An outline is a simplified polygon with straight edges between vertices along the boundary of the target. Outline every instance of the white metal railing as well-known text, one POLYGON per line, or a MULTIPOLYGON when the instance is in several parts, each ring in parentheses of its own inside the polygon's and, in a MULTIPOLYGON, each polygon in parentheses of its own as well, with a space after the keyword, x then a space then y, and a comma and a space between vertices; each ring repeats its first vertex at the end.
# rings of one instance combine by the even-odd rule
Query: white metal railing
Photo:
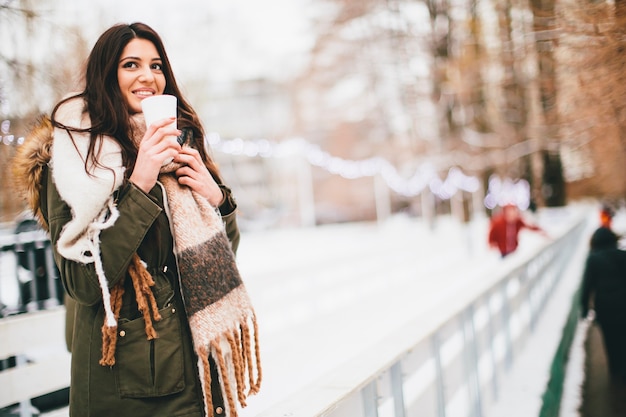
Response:
POLYGON ((54 262, 50 241, 46 233, 41 229, 13 234, 0 236, 0 277, 11 282, 0 282, 0 305, 3 299, 9 303, 0 309, 0 317, 17 313, 34 311, 58 306, 63 300, 63 292, 59 277, 59 274, 54 262), (11 296, 2 293, 8 288, 12 288, 11 296))
POLYGON ((33 231, 1 236, 0 243, 0 295, 7 305, 0 303, 0 411, 8 407, 11 414, 26 417, 40 414, 32 405, 31 400, 69 387, 70 379, 70 355, 67 351, 65 343, 65 309, 62 305, 63 295, 58 272, 54 263, 49 239, 42 230, 33 231), (2 294, 3 290, 11 294, 2 294))
POLYGON ((15 366, 2 369, 0 375, 0 409, 17 404, 20 417, 30 416, 37 413, 31 406, 31 399, 69 387, 70 379, 70 355, 65 348, 64 327, 64 319, 65 309, 62 305, 50 309, 11 316, 0 319, 0 358, 15 358, 15 366))
MULTIPOLYGON (((544 307, 561 275, 568 257, 578 245, 585 223, 582 218, 552 243, 544 246, 531 256, 518 262, 504 263, 502 273, 487 277, 480 285, 469 286, 447 301, 447 308, 439 308, 426 316, 418 317, 402 329, 325 377, 322 383, 316 384, 262 413, 259 417, 299 416, 354 417, 482 417, 486 406, 498 398, 499 383, 532 333, 544 307)), ((19 402, 21 416, 31 416, 30 399, 69 386, 69 355, 65 349, 63 321, 64 308, 55 301, 54 282, 59 276, 50 261, 49 242, 40 235, 24 235, 18 240, 0 242, 1 250, 24 254, 32 271, 36 270, 35 250, 44 250, 45 268, 52 267, 47 271, 48 301, 31 300, 26 313, 0 319, 0 360, 15 357, 17 366, 0 370, 0 408, 19 402)), ((38 283, 34 276, 30 282, 32 294, 36 294, 38 283)))
POLYGON ((553 242, 542 247, 530 256, 511 263, 504 263, 502 272, 488 277, 480 284, 464 288, 446 302, 446 308, 438 308, 426 317, 420 317, 322 379, 263 413, 258 417, 419 417, 483 417, 487 406, 498 398, 499 382, 510 367, 532 333, 550 296, 562 275, 569 257, 580 244, 587 217, 580 217, 553 242))

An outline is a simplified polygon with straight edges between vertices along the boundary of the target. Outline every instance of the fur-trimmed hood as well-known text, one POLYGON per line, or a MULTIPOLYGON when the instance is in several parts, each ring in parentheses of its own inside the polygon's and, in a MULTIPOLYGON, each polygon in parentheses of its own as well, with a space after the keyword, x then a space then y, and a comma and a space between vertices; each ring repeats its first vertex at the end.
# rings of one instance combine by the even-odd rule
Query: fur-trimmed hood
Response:
POLYGON ((14 187, 20 197, 27 202, 28 208, 46 231, 49 229, 40 208, 40 193, 42 186, 42 178, 44 170, 51 159, 51 149, 53 137, 53 127, 50 118, 46 114, 38 117, 31 130, 25 139, 25 142, 17 148, 17 152, 12 161, 11 166, 14 182, 14 187))

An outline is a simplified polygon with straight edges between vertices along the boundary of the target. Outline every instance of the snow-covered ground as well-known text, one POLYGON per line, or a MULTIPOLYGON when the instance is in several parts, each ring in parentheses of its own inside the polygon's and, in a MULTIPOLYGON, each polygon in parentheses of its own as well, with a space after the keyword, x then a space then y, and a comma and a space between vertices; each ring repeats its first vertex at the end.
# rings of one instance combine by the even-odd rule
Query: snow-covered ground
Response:
MULTIPOLYGON (((245 236, 238 256, 243 275, 256 307, 260 322, 262 356, 264 365, 264 385, 258 397, 251 399, 242 416, 254 416, 271 409, 272 405, 286 399, 356 355, 379 342, 411 320, 437 306, 446 307, 446 298, 459 289, 498 271, 504 261, 486 243, 488 220, 483 218, 468 224, 461 224, 448 218, 440 218, 434 229, 415 219, 399 216, 380 224, 351 224, 326 226, 308 230, 279 231, 245 236)), ((567 209, 541 213, 534 221, 555 235, 572 220, 567 209)), ((523 256, 547 240, 535 232, 524 231, 521 235, 520 247, 514 256, 523 256)))
POLYGON ((254 416, 303 388, 378 341, 427 309, 445 301, 445 294, 477 268, 497 264, 500 260, 496 253, 488 251, 486 245, 486 219, 464 226, 445 218, 440 219, 433 230, 423 223, 403 217, 396 217, 382 224, 355 224, 333 225, 307 230, 278 231, 275 238, 266 233, 244 237, 238 256, 242 272, 259 316, 264 379, 262 391, 256 398, 251 398, 241 415, 254 416))
MULTIPOLYGON (((258 315, 263 366, 263 384, 260 394, 249 399, 248 406, 239 414, 246 417, 259 415, 307 386, 433 307, 446 308, 446 298, 453 291, 498 270, 504 260, 486 245, 488 219, 481 218, 465 225, 447 217, 439 217, 434 226, 407 216, 397 215, 379 223, 338 224, 304 229, 285 229, 244 233, 238 254, 238 264, 258 315)), ((539 212, 532 220, 556 235, 571 221, 571 211, 577 208, 539 212)), ((546 241, 546 237, 525 230, 521 235, 520 248, 512 257, 522 256, 546 241)), ((0 296, 10 294, 10 288, 0 270, 0 296)), ((66 416, 66 410, 53 416, 66 416)), ((551 357, 553 352, 544 352, 551 357)))

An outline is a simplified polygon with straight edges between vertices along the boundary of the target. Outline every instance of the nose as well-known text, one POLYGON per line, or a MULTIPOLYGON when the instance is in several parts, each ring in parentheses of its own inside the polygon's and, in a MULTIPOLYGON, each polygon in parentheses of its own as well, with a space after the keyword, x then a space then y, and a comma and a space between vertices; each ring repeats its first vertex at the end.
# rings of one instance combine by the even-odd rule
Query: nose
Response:
POLYGON ((151 68, 148 66, 144 66, 146 67, 143 67, 141 72, 139 76, 139 81, 144 82, 152 82, 154 79, 154 73, 153 75, 151 68))

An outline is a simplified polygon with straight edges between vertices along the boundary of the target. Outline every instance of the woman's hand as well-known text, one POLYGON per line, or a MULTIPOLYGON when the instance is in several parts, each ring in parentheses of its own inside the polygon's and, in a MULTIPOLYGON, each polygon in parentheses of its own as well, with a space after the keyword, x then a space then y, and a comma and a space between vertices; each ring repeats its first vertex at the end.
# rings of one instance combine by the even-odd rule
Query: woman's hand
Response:
POLYGON ((222 192, 205 165, 198 151, 185 145, 173 160, 184 165, 176 170, 176 175, 178 178, 179 184, 187 186, 205 198, 214 207, 219 207, 224 198, 222 192))
POLYGON ((139 146, 138 153, 133 172, 130 177, 130 181, 147 194, 153 188, 156 183, 158 175, 164 161, 176 157, 181 150, 181 147, 177 140, 177 136, 181 135, 181 131, 171 126, 175 118, 166 118, 153 123, 148 128, 139 146))

